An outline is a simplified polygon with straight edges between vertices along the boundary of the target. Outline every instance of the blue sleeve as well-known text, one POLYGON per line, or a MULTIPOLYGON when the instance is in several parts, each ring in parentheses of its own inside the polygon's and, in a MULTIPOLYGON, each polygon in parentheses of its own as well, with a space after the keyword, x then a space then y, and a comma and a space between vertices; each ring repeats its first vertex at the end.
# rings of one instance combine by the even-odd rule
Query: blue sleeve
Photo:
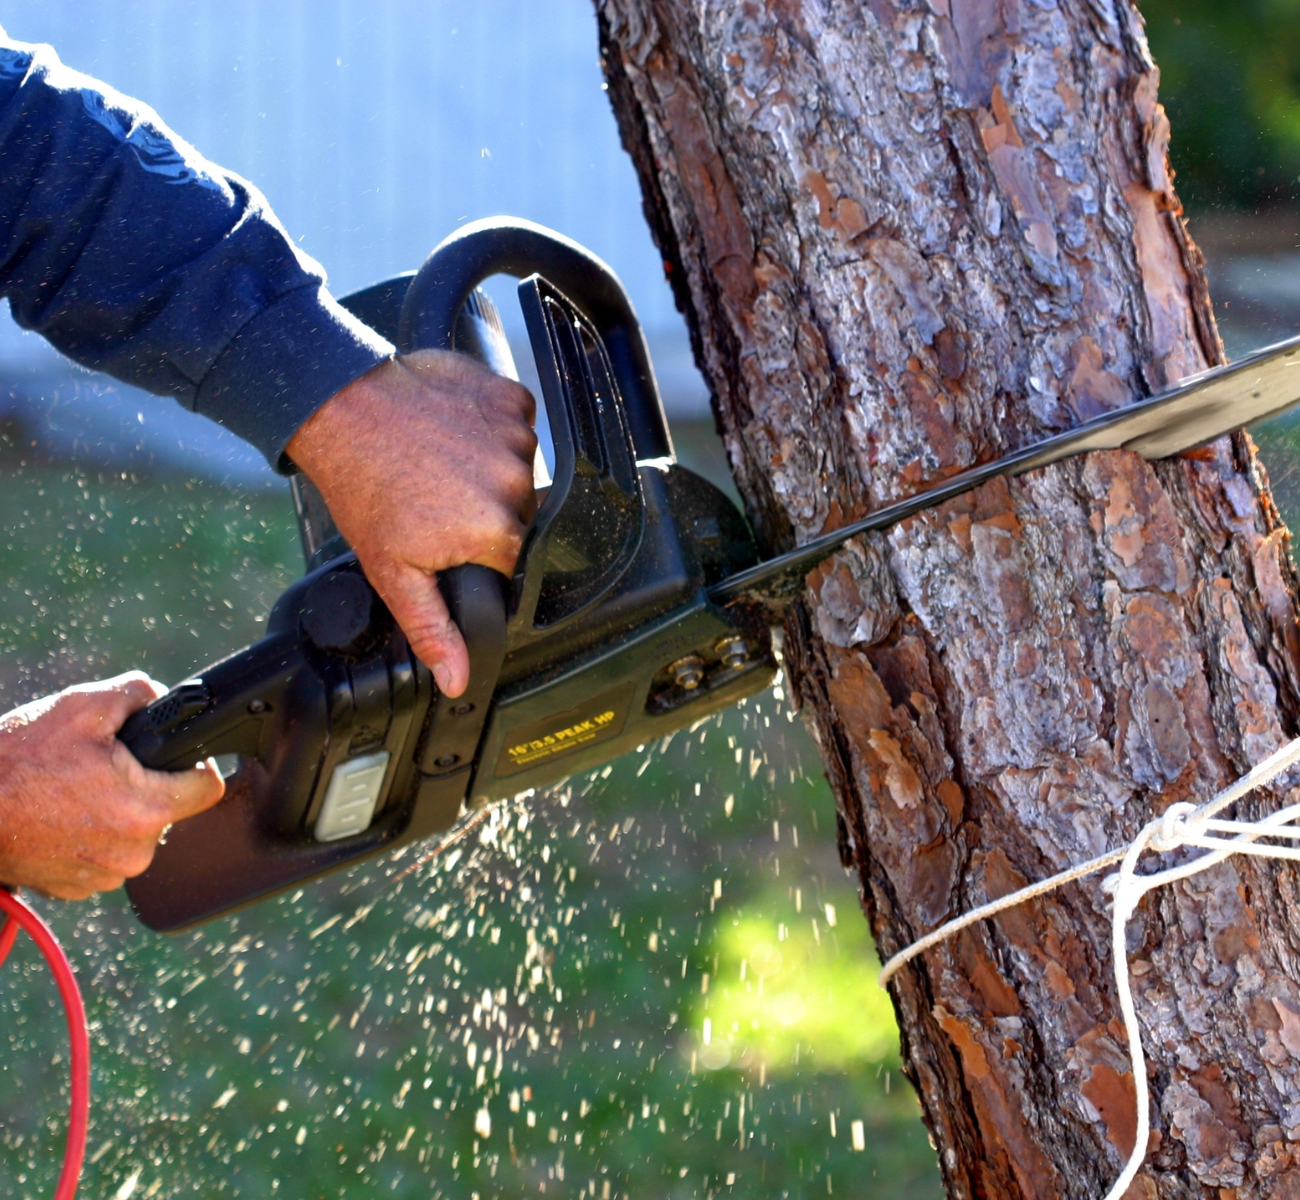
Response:
POLYGON ((296 249, 258 191, 243 179, 210 163, 168 129, 150 109, 63 65, 49 47, 14 43, 0 30, 0 294, 8 297, 16 323, 41 334, 73 360, 179 402, 219 422, 260 449, 277 470, 288 470, 284 448, 302 422, 331 395, 391 354, 394 347, 349 314, 327 293, 322 268, 296 249))

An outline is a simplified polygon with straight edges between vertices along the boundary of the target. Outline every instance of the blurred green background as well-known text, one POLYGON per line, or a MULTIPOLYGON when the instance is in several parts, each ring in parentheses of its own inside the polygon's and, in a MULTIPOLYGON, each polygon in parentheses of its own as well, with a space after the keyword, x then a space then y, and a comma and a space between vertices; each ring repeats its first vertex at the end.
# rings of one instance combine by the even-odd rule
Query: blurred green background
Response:
MULTIPOLYGON (((938 1174, 910 1087, 900 1077, 896 1032, 856 899, 834 852, 834 807, 814 747, 780 688, 560 790, 501 807, 431 862, 412 854, 341 876, 182 938, 163 939, 136 926, 120 894, 83 906, 42 905, 75 959, 93 1021, 95 1106, 83 1194, 115 1200, 194 1195, 464 1197, 939 1196, 938 1174)), ((301 567, 287 494, 277 486, 220 487, 159 466, 148 473, 95 470, 49 455, 17 424, 0 432, 0 709, 70 682, 141 666, 167 682, 256 637, 270 602, 301 567)), ((1293 208, 1300 168, 1300 114, 1296 100, 1300 2, 1255 0, 1237 5, 1153 0, 1143 5, 1173 127, 1178 184, 1207 253, 1227 340, 1234 354, 1300 328, 1293 208)), ((53 989, 30 947, 21 944, 0 976, 0 1196, 49 1196, 63 1143, 65 1036, 53 989)), ((1289 423, 1257 431, 1285 511, 1300 516, 1300 440, 1289 423)), ((709 426, 683 421, 675 429, 685 459, 715 477, 725 468, 709 426)))
POLYGON ((1161 72, 1160 97, 1171 120, 1178 191, 1186 207, 1194 213, 1216 208, 1250 210, 1291 205, 1300 194, 1300 1, 1289 0, 1140 0, 1151 48, 1161 72))

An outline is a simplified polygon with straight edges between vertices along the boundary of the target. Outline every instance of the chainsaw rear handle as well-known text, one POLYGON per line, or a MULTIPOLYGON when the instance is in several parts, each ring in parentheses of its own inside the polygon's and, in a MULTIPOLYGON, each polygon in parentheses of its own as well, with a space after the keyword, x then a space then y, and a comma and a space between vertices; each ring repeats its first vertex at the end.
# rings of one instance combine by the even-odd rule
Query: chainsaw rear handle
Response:
POLYGON ((621 395, 638 460, 671 458, 674 450, 641 325, 616 274, 606 263, 572 240, 543 226, 515 218, 491 218, 468 224, 438 245, 409 284, 402 304, 397 343, 402 351, 424 348, 453 349, 458 316, 474 289, 492 275, 505 274, 523 278, 537 273, 571 299, 591 321, 605 347, 621 395))
MULTIPOLYGON (((331 652, 317 647, 313 655, 304 622, 312 582, 354 560, 351 554, 303 577, 280 598, 272 612, 267 633, 260 641, 214 664, 129 717, 117 735, 145 768, 184 771, 203 758, 237 755, 248 758, 265 757, 274 748, 278 758, 296 733, 328 726, 328 714, 312 703, 313 689, 296 686, 300 678, 315 671, 316 659, 331 652)), ((439 573, 439 589, 456 626, 464 631, 471 660, 471 683, 464 699, 486 706, 499 669, 505 641, 490 626, 504 623, 509 584, 500 573, 474 563, 439 573)), ((371 625, 381 630, 392 628, 392 618, 373 588, 371 625)), ((475 747, 456 746, 456 752, 469 758, 475 747)), ((317 751, 306 747, 304 753, 310 758, 317 751)), ((298 769, 299 775, 311 765, 303 763, 298 769)))
POLYGON ((226 799, 212 809, 177 823, 147 871, 127 883, 127 892, 142 922, 161 933, 178 931, 365 857, 449 826, 457 817, 504 651, 506 584, 501 574, 473 564, 441 575, 438 586, 470 649, 471 681, 465 694, 453 701, 433 690, 428 673, 418 669, 374 590, 364 628, 322 620, 317 584, 342 575, 364 581, 352 555, 335 558, 293 584, 272 610, 265 638, 210 667, 129 718, 117 736, 145 767, 183 770, 206 756, 239 756, 226 799), (339 764, 347 760, 358 711, 377 681, 387 713, 383 746, 393 760, 372 822, 353 835, 321 840, 310 832, 316 798, 339 764), (426 715, 432 717, 424 746, 417 743, 426 715))
POLYGON ((130 716, 117 735, 142 765, 152 770, 186 770, 205 758, 232 755, 257 758, 262 745, 264 728, 280 715, 286 683, 285 664, 298 658, 292 637, 270 637, 204 670, 202 676, 183 681, 164 696, 130 716))

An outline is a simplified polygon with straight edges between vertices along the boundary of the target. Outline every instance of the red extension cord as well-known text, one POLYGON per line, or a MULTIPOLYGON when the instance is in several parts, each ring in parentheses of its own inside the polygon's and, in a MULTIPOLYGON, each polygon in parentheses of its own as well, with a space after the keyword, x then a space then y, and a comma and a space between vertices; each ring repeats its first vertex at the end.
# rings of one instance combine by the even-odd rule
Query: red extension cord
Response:
POLYGON ((88 1125, 90 1083, 89 1072, 90 1062, 89 1039, 83 1002, 69 959, 53 933, 39 916, 14 894, 0 885, 0 965, 4 962, 12 947, 19 928, 25 930, 41 950, 56 982, 64 1007, 70 1035, 71 1087, 69 1124, 62 1168, 53 1200, 74 1200, 83 1161, 88 1125))

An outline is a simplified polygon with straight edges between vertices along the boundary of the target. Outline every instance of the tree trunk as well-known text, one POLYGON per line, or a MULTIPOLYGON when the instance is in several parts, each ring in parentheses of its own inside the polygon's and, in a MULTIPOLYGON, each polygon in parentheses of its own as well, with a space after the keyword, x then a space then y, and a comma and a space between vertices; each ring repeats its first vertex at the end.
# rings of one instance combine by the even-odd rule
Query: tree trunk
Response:
MULTIPOLYGON (((782 550, 963 469, 1163 387, 1222 358, 1199 255, 1185 232, 1166 161, 1167 128, 1138 12, 1121 0, 596 0, 606 75, 625 143, 640 173, 648 215, 710 387, 733 469, 762 542, 782 550)), ((1247 435, 1240 434, 1171 461, 1149 464, 1125 452, 1090 454, 1012 481, 999 481, 846 550, 814 573, 786 627, 787 669, 821 746, 839 806, 841 845, 883 955, 975 905, 1122 843, 1172 802, 1207 798, 1285 741, 1300 725, 1300 642, 1288 541, 1247 435)), ((1134 1138, 1133 1080, 1113 987, 1106 900, 1093 877, 969 930, 907 967, 892 986, 907 1058, 951 1196, 1098 1197, 1118 1174, 1134 1138)), ((1147 898, 1129 928, 1130 960, 1150 1064, 1154 1136, 1133 1196, 1300 1196, 1300 923, 1295 871, 1240 859, 1147 898)))

